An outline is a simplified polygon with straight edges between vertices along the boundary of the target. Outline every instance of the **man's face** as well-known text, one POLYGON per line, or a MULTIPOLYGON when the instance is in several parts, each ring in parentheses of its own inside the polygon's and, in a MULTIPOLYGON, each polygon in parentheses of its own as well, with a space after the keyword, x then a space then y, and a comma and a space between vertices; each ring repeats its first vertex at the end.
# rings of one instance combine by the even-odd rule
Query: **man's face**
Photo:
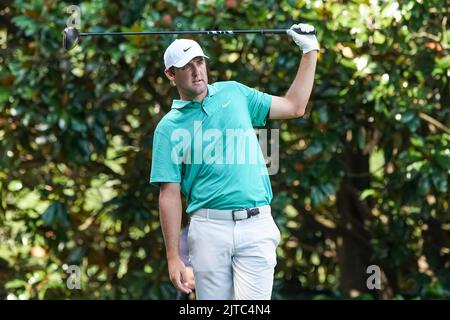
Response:
POLYGON ((200 97, 202 100, 207 93, 208 76, 207 75, 206 63, 204 57, 195 57, 188 63, 184 66, 180 68, 172 68, 165 71, 166 74, 169 79, 170 80, 175 82, 180 93, 181 98, 190 100, 195 99, 200 97))

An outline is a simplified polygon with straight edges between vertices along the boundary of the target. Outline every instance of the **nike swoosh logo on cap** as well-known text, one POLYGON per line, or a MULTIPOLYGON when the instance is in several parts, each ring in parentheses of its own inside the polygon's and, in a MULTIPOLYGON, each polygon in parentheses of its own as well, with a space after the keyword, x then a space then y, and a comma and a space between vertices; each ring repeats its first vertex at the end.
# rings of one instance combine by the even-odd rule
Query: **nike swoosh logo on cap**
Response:
POLYGON ((190 48, 192 48, 192 46, 182 50, 185 51, 183 52, 187 52, 190 48))

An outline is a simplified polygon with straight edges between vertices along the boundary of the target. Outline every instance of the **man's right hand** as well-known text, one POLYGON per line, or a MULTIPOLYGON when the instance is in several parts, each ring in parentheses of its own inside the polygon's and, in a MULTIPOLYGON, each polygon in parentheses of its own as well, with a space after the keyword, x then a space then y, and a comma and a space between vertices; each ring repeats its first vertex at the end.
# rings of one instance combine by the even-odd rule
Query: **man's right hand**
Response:
POLYGON ((168 264, 170 280, 176 288, 184 293, 188 294, 192 292, 189 286, 188 280, 188 276, 185 265, 179 257, 176 257, 168 259, 168 264))

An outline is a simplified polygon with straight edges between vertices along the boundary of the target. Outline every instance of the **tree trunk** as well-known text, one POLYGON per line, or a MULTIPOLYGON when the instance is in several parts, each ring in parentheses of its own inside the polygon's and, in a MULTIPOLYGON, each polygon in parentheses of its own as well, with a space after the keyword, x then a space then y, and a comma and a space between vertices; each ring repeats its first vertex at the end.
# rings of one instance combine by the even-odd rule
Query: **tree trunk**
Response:
POLYGON ((380 298, 388 298, 392 297, 392 291, 388 284, 386 276, 382 271, 381 276, 381 290, 370 290, 367 286, 367 280, 370 274, 367 274, 367 267, 373 264, 373 249, 370 242, 370 236, 364 226, 372 219, 370 207, 359 200, 359 195, 361 191, 370 187, 369 162, 368 156, 361 153, 354 152, 348 148, 344 152, 344 161, 348 169, 349 174, 342 181, 337 196, 337 210, 339 215, 338 224, 346 232, 342 232, 336 237, 338 261, 340 272, 340 285, 341 289, 352 297, 356 296, 360 293, 371 293, 380 298))

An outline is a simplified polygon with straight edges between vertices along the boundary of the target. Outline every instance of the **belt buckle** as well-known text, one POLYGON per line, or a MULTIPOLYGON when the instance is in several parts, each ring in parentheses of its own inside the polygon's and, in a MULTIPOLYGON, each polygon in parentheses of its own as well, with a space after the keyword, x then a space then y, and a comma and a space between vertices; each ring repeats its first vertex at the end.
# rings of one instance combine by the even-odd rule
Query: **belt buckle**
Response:
POLYGON ((248 219, 259 214, 260 212, 259 208, 244 208, 242 209, 232 210, 232 215, 233 221, 238 221, 248 219), (236 219, 235 212, 239 212, 237 211, 245 211, 246 213, 246 218, 236 219))
POLYGON ((232 210, 232 217, 233 221, 238 221, 243 220, 248 218, 248 214, 247 212, 247 217, 239 219, 236 218, 235 213, 236 212, 242 211, 246 211, 246 209, 238 209, 236 210, 232 210))

